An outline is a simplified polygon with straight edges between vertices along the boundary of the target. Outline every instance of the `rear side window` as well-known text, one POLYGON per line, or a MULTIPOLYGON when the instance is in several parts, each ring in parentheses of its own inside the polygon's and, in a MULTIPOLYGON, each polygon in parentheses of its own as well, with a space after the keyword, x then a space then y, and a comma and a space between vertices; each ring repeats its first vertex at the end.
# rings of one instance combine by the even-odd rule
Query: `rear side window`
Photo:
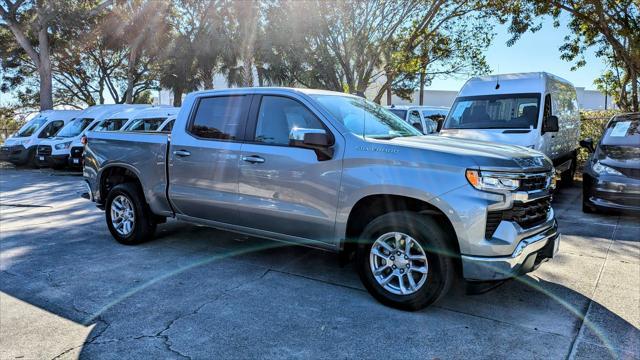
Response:
POLYGON ((244 130, 244 115, 249 105, 250 96, 240 96, 220 96, 200 99, 197 109, 188 129, 190 133, 198 137, 212 139, 233 140, 237 139, 244 130))
POLYGON ((171 132, 173 128, 175 122, 175 118, 174 120, 170 120, 170 121, 166 123, 162 129, 160 129, 160 131, 165 132, 171 132))
POLYGON ((255 141, 268 144, 289 145, 289 137, 291 130, 295 128, 308 129, 317 129, 324 130, 322 123, 303 105, 294 100, 283 97, 273 96, 264 96, 262 99, 256 127, 255 141))
POLYGON ((96 132, 97 131, 116 131, 120 129, 124 124, 127 120, 128 119, 108 119, 104 121, 100 124, 101 125, 95 127, 96 132))
POLYGON ((38 138, 46 138, 51 137, 57 134, 57 133, 64 125, 64 121, 60 120, 56 121, 51 122, 43 128, 43 130, 39 133, 38 138))
POLYGON ((156 131, 161 124, 167 119, 165 118, 146 118, 144 119, 136 119, 131 125, 127 127, 126 131, 156 131))

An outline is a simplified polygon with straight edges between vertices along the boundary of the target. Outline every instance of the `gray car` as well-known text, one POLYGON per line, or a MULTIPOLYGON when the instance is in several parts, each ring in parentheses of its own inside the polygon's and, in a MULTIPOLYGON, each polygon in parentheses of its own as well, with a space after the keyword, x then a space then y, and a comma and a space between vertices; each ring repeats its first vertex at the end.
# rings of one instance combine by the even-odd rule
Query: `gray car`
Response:
POLYGON ((84 173, 90 198, 105 210, 107 226, 115 239, 124 244, 135 244, 151 239, 157 225, 168 217, 256 236, 335 251, 355 260, 361 280, 373 296, 385 304, 404 309, 421 309, 442 297, 458 275, 469 281, 501 280, 529 272, 556 254, 560 238, 550 201, 550 191, 553 186, 553 167, 549 159, 540 153, 523 147, 424 135, 379 105, 358 97, 328 91, 278 88, 247 88, 196 92, 187 96, 170 135, 154 132, 87 133, 84 173))

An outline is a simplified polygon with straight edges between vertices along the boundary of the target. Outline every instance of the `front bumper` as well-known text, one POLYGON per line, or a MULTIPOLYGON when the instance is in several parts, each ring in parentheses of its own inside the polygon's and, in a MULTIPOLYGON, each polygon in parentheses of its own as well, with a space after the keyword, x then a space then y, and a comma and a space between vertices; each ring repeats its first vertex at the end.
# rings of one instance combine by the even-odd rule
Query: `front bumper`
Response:
POLYGON ((585 201, 599 209, 606 210, 613 210, 623 212, 640 213, 640 180, 625 177, 615 176, 607 176, 593 177, 589 175, 584 178, 586 185, 584 194, 583 194, 585 201))
POLYGON ((63 167, 67 165, 69 156, 67 155, 49 155, 37 154, 35 158, 36 164, 37 166, 42 167, 48 166, 51 167, 63 167))
POLYGON ((18 165, 23 164, 29 162, 29 155, 31 148, 26 148, 22 145, 15 145, 11 146, 4 146, 0 147, 0 160, 7 161, 18 165))
POLYGON ((559 248, 560 236, 557 230, 557 223, 554 219, 552 226, 540 232, 525 238, 520 241, 513 252, 510 256, 497 257, 485 257, 462 255, 463 276, 466 280, 475 281, 481 281, 502 280, 510 278, 530 272, 536 269, 543 262, 554 257, 557 253, 559 248))

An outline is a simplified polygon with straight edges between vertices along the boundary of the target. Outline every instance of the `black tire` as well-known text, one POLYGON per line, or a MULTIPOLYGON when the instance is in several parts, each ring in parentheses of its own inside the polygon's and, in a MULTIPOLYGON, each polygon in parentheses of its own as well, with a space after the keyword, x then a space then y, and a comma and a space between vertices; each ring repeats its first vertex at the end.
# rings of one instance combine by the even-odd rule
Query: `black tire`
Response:
POLYGON ((583 175, 582 190, 582 212, 585 213, 593 213, 597 212, 596 208, 590 203, 588 199, 590 197, 591 189, 590 191, 591 183, 590 178, 585 175, 583 175))
POLYGON ((30 150, 27 157, 27 161, 24 164, 24 166, 31 168, 39 168, 39 167, 36 161, 36 152, 37 146, 36 149, 34 149, 30 150))
POLYGON ((374 298, 386 305, 399 309, 413 311, 421 309, 437 301, 447 293, 453 282, 455 273, 453 257, 457 256, 448 244, 446 234, 434 219, 409 211, 399 211, 385 214, 376 218, 366 226, 359 240, 356 252, 356 264, 360 278, 366 288, 374 298), (420 243, 426 254, 428 262, 427 278, 423 285, 414 293, 407 295, 395 294, 387 290, 375 279, 370 266, 370 251, 376 239, 387 232, 401 232, 410 236, 420 243))
POLYGON ((152 239, 154 235, 156 227, 155 218, 145 200, 143 195, 137 186, 132 183, 123 183, 115 186, 108 194, 105 205, 105 216, 108 228, 114 238, 120 243, 126 245, 136 245, 152 239), (112 222, 111 210, 113 202, 119 196, 124 196, 133 206, 134 224, 132 229, 126 236, 118 232, 112 222))
POLYGON ((571 186, 574 182, 575 175, 577 167, 577 158, 575 154, 574 154, 572 158, 572 162, 570 168, 564 171, 561 175, 561 184, 564 188, 565 187, 571 186))

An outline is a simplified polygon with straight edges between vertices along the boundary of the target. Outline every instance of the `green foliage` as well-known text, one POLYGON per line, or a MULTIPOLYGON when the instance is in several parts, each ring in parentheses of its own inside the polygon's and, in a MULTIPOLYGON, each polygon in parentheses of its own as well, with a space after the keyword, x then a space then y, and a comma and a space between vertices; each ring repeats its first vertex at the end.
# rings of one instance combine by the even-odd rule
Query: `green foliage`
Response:
MULTIPOLYGON (((595 111, 581 111, 580 114, 581 120, 580 139, 593 138, 594 144, 599 141, 603 134, 605 126, 610 119, 620 111, 616 110, 597 110, 595 111)), ((578 155, 578 164, 580 165, 585 162, 589 154, 586 149, 580 147, 578 155)))

